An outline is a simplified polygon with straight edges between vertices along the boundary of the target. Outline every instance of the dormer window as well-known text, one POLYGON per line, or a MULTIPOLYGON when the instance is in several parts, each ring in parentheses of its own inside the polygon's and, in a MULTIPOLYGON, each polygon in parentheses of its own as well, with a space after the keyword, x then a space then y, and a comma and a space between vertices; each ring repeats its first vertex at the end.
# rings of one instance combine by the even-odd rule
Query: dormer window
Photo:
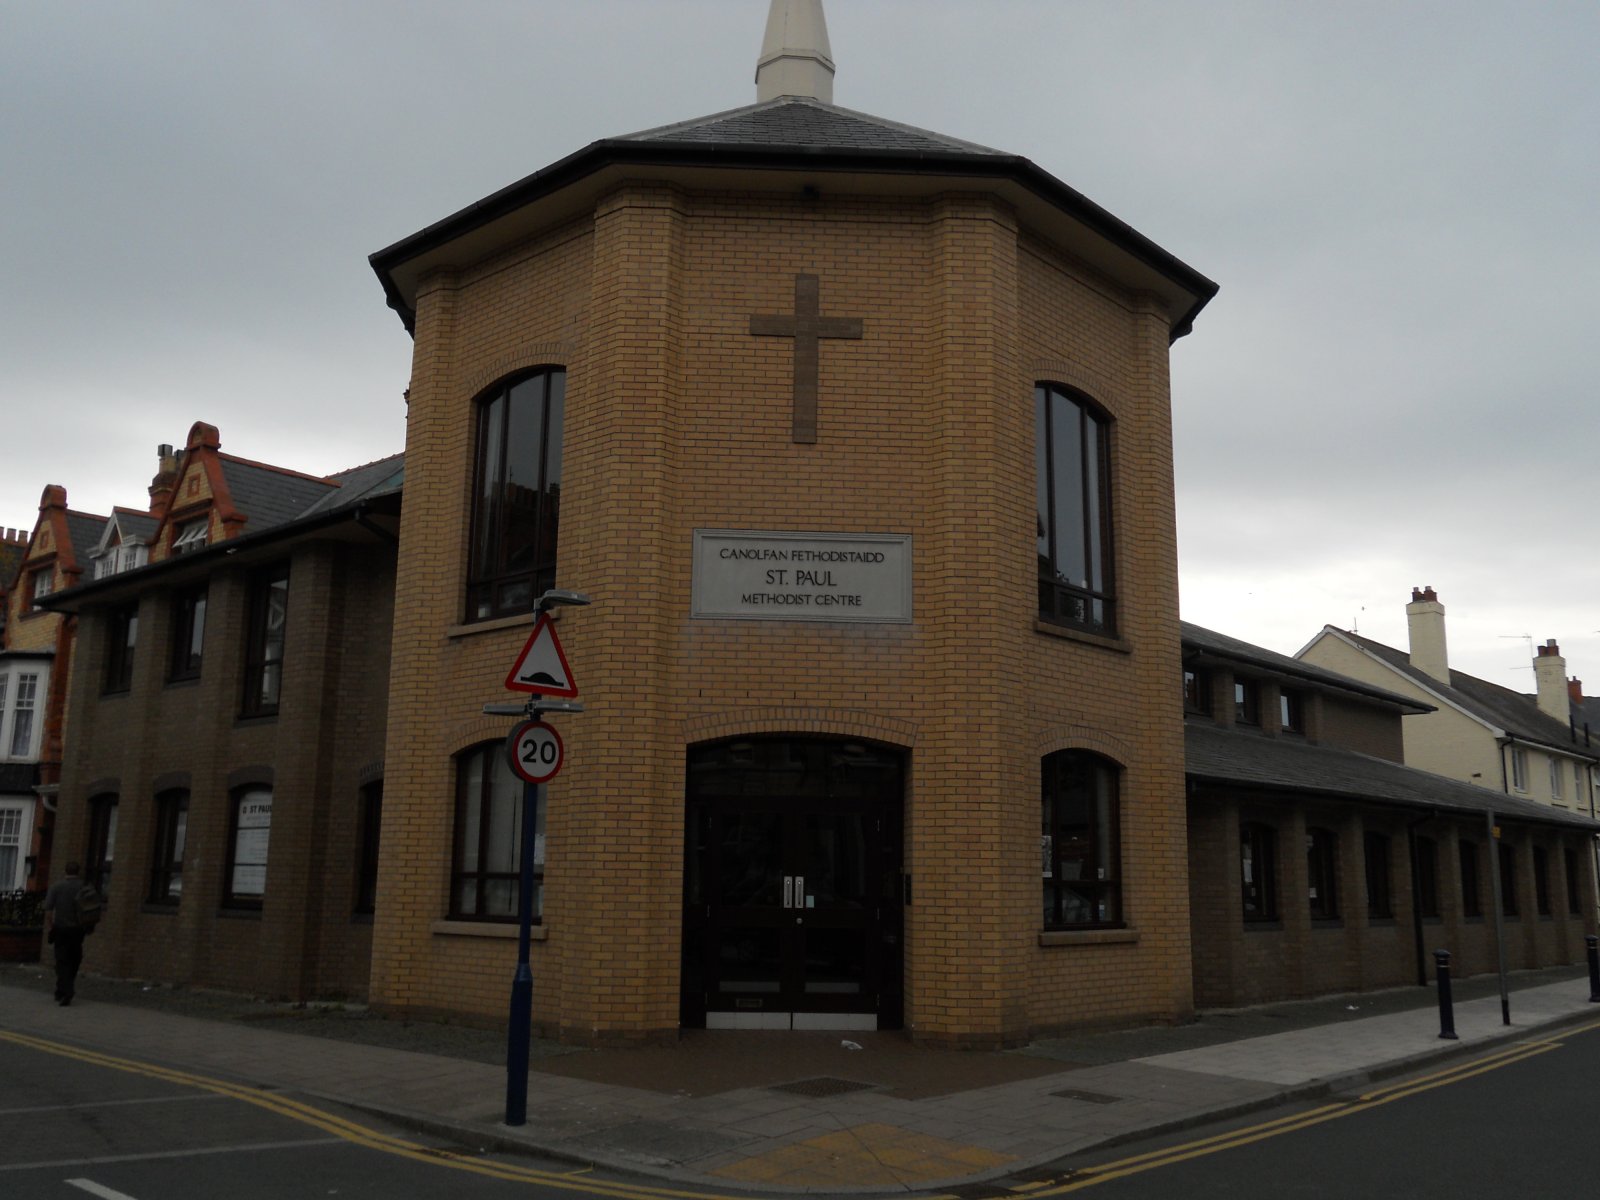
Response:
POLYGON ((1289 690, 1281 690, 1279 694, 1279 714, 1281 731, 1289 733, 1305 733, 1304 717, 1304 704, 1302 694, 1289 690))
POLYGON ((1207 715, 1211 712, 1211 681, 1209 673, 1197 668, 1185 668, 1184 673, 1184 706, 1187 713, 1207 715))
POLYGON ((48 566, 36 570, 32 573, 30 581, 30 597, 36 601, 50 594, 53 590, 53 568, 48 566))
POLYGON ((207 544, 208 519, 203 518, 180 525, 175 532, 171 547, 171 553, 175 556, 202 548, 207 544))

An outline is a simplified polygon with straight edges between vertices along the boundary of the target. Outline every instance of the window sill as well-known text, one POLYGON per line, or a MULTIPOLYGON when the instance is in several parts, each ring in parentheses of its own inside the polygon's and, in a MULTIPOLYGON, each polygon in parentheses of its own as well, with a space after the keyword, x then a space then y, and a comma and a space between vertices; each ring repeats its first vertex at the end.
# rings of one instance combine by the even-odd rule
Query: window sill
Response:
POLYGON ((1344 928, 1345 923, 1343 917, 1313 917, 1310 922, 1312 930, 1338 930, 1344 928))
POLYGON ((1038 935, 1038 944, 1043 947, 1121 944, 1136 944, 1140 938, 1139 930, 1131 927, 1115 928, 1071 930, 1041 930, 1038 935))
MULTIPOLYGON (((452 936, 500 939, 514 939, 518 937, 519 927, 516 923, 443 919, 434 921, 429 929, 434 936, 452 936)), ((543 941, 547 939, 547 926, 536 924, 531 927, 531 941, 543 941)))
POLYGON ((1089 631, 1045 621, 1035 617, 1035 631, 1044 635, 1077 642, 1123 654, 1131 653, 1131 647, 1123 638, 1093 633, 1089 631))
POLYGON ((279 717, 277 712, 262 714, 242 714, 235 719, 234 728, 245 728, 275 723, 279 717))
POLYGON ((185 688, 198 686, 201 680, 200 674, 172 677, 166 680, 163 686, 167 688, 185 688))
POLYGON ((258 907, 248 907, 223 907, 218 910, 218 918, 223 919, 231 919, 254 920, 258 921, 262 919, 262 909, 258 907))
POLYGON ((1282 932, 1284 928, 1281 919, 1268 919, 1244 920, 1243 927, 1246 932, 1282 932))
POLYGON ((531 612, 448 626, 445 632, 448 639, 454 640, 469 636, 512 628, 530 626, 536 621, 536 614, 531 612))

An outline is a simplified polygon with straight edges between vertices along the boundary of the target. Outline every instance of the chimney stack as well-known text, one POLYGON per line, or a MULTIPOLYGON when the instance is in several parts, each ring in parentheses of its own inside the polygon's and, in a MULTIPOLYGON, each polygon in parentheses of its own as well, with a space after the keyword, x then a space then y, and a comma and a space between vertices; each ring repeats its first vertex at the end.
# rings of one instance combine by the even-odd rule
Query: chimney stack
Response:
POLYGON ((177 461, 172 444, 160 444, 158 448, 158 470, 148 490, 150 500, 149 511, 158 521, 164 517, 170 504, 177 480, 177 461))
POLYGON ((1570 700, 1565 671, 1566 664, 1555 639, 1550 639, 1543 645, 1536 647, 1536 656, 1533 663, 1536 680, 1536 698, 1538 707, 1541 712, 1565 724, 1570 723, 1570 700))
POLYGON ((1414 588, 1411 603, 1407 605, 1410 664, 1434 680, 1449 686, 1450 676, 1445 629, 1445 610, 1432 586, 1426 586, 1420 589, 1414 588))
POLYGON ((1571 677, 1568 681, 1568 692, 1571 703, 1581 707, 1584 700, 1581 680, 1575 677, 1571 677))

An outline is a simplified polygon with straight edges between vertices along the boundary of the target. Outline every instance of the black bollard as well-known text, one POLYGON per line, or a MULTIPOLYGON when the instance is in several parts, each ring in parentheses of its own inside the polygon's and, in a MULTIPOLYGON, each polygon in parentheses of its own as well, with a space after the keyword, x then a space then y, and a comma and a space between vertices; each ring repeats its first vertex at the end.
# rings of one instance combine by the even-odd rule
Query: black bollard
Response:
POLYGON ((1453 1022, 1453 1002, 1449 968, 1450 954, 1447 950, 1440 949, 1434 952, 1437 975, 1437 986, 1441 1031, 1439 1035, 1440 1039, 1459 1040, 1453 1022))
POLYGON ((1586 935, 1588 969, 1591 991, 1589 1001, 1600 1003, 1600 938, 1595 935, 1586 935))

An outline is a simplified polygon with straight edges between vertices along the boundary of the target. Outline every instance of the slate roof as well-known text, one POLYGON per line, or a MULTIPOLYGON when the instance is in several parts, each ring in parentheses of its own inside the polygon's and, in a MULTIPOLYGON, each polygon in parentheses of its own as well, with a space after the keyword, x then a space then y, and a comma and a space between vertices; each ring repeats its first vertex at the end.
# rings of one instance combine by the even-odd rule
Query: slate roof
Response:
POLYGON ((1240 731, 1197 720, 1185 723, 1186 772, 1190 779, 1293 794, 1320 796, 1351 802, 1372 802, 1422 810, 1481 815, 1487 813, 1542 824, 1570 827, 1600 833, 1600 821, 1563 810, 1352 751, 1309 743, 1297 738, 1272 737, 1253 731, 1240 731))
POLYGON ((404 474, 404 454, 400 453, 329 476, 339 487, 321 496, 297 516, 302 518, 349 507, 353 505, 402 490, 404 474))
POLYGON ((1273 673, 1299 679, 1325 687, 1358 694, 1400 706, 1415 712, 1435 711, 1432 706, 1344 675, 1187 622, 1180 622, 1182 644, 1185 652, 1195 651, 1245 663, 1273 673))
POLYGON ((328 480, 305 475, 219 453, 217 458, 235 508, 247 518, 247 530, 254 532, 281 524, 297 517, 318 500, 337 489, 337 485, 328 480))
POLYGON ((147 544, 159 528, 159 520, 150 514, 120 509, 116 509, 113 514, 119 528, 125 537, 135 538, 147 544))
POLYGON ((27 547, 26 543, 0 542, 0 590, 5 590, 11 586, 26 554, 27 547))
POLYGON ((88 572, 90 567, 91 555, 97 550, 109 517, 69 510, 66 514, 68 532, 77 566, 88 572))
POLYGON ((890 153, 987 155, 1010 159, 1006 152, 804 97, 786 96, 753 105, 620 136, 613 141, 776 148, 808 147, 890 153))
POLYGON ((1412 665, 1408 653, 1349 631, 1334 630, 1339 634, 1365 649, 1415 683, 1449 699, 1470 713, 1520 739, 1591 757, 1600 756, 1600 744, 1587 746, 1584 741, 1580 716, 1576 735, 1568 723, 1554 719, 1539 710, 1535 701, 1522 693, 1452 669, 1449 687, 1412 665))

